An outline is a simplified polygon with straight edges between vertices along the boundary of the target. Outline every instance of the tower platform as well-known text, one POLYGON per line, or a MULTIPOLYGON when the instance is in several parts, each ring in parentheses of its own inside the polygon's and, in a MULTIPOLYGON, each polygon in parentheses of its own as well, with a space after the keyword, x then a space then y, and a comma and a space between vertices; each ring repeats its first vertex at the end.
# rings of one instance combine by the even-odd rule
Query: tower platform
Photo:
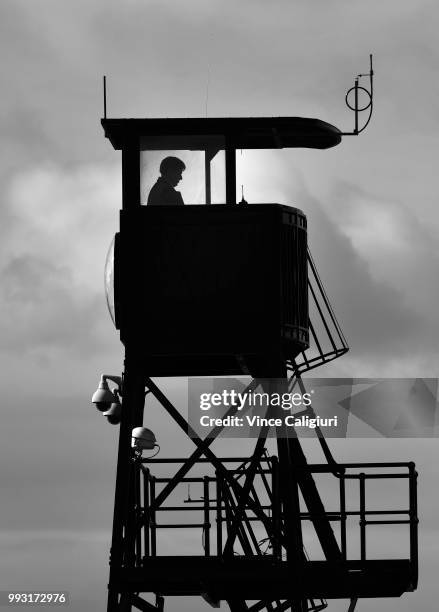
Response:
POLYGON ((285 561, 279 561, 268 555, 255 558, 236 557, 223 559, 217 557, 165 556, 146 559, 142 568, 127 568, 115 569, 111 574, 111 586, 122 592, 154 592, 170 596, 191 596, 207 594, 214 600, 223 600, 236 598, 273 600, 277 599, 312 598, 336 599, 343 598, 400 597, 404 592, 414 590, 416 579, 409 559, 395 559, 339 562, 331 561, 309 561, 294 567, 285 561))
MULTIPOLYGON (((310 504, 312 499, 305 485, 311 475, 315 478, 328 476, 338 482, 339 498, 332 511, 316 507, 299 513, 300 522, 318 528, 324 557, 311 560, 305 549, 301 555, 287 561, 285 547, 285 514, 279 494, 276 457, 263 457, 253 480, 252 494, 245 503, 238 494, 239 503, 234 503, 231 488, 218 476, 189 476, 182 479, 181 486, 203 487, 201 497, 185 499, 181 505, 175 505, 178 493, 167 503, 175 478, 155 477, 140 463, 135 466, 137 477, 137 525, 132 534, 135 544, 133 558, 127 555, 122 566, 112 566, 110 573, 110 588, 120 593, 155 593, 164 596, 205 596, 208 601, 233 600, 315 600, 396 597, 416 589, 418 576, 417 537, 416 470, 413 463, 370 463, 338 464, 336 474, 328 464, 309 464, 298 470, 305 502, 310 504), (204 554, 178 555, 172 538, 167 541, 165 554, 157 554, 158 531, 186 527, 201 531, 204 554), (401 532, 400 545, 395 551, 378 553, 369 533, 374 526, 403 527, 408 533, 401 532), (380 508, 365 494, 377 484, 384 483, 397 495, 408 496, 408 507, 380 508), (246 528, 236 535, 236 549, 234 545, 234 525, 240 517, 246 528), (333 535, 336 546, 330 549, 325 539, 328 533, 333 535), (261 540, 261 516, 268 537, 261 540), (270 547, 263 551, 262 542, 270 542, 270 547), (204 522, 196 518, 201 514, 204 522)), ((221 461, 229 466, 228 472, 237 487, 243 484, 242 478, 251 471, 249 463, 239 463, 238 468, 233 468, 234 459, 223 457, 221 461)), ((148 463, 181 463, 181 459, 149 459, 148 463)), ((386 550, 385 539, 381 533, 379 550, 386 550)), ((193 542, 199 541, 195 530, 193 542)))

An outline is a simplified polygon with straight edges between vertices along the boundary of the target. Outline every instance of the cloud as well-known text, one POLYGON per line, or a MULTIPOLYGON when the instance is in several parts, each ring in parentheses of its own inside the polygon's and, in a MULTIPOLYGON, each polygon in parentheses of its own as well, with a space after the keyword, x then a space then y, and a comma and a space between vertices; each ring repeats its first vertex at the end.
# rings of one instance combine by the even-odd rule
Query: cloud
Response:
POLYGON ((8 190, 4 220, 1 230, 0 305, 4 314, 0 325, 2 333, 2 350, 19 352, 39 350, 57 347, 69 352, 80 353, 102 350, 106 343, 107 330, 102 327, 102 319, 106 317, 103 278, 105 255, 116 227, 120 180, 112 167, 85 167, 67 168, 51 165, 27 170, 13 176, 8 190))
POLYGON ((331 221, 320 204, 308 194, 303 194, 302 200, 303 206, 309 215, 309 232, 311 249, 314 255, 317 267, 329 296, 334 306, 336 315, 346 335, 354 358, 379 362, 381 368, 385 367, 386 361, 391 361, 395 358, 413 358, 416 353, 425 350, 433 351, 435 344, 431 339, 431 327, 425 320, 425 314, 410 304, 398 286, 392 285, 388 277, 375 278, 371 272, 370 265, 357 245, 342 233, 342 227, 331 221))
POLYGON ((342 360, 346 369, 353 368, 360 375, 372 374, 371 368, 375 368, 380 375, 396 376, 411 367, 425 375, 428 359, 433 369, 439 341, 439 334, 434 326, 437 316, 430 302, 431 292, 425 293, 435 266, 438 243, 417 220, 416 216, 407 208, 368 192, 346 181, 331 182, 327 189, 317 189, 318 195, 314 196, 315 187, 311 172, 301 165, 299 154, 285 156, 282 152, 245 152, 242 156, 238 155, 238 181, 244 183, 246 198, 251 202, 279 202, 297 206, 307 214, 309 245, 325 288, 334 307, 336 316, 347 338, 352 351, 342 360), (427 279, 418 273, 419 268, 427 271, 427 279))
MULTIPOLYGON (((109 533, 99 531, 49 530, 0 531, 0 539, 4 553, 0 563, 3 588, 11 590, 32 590, 40 592, 44 590, 54 592, 67 591, 69 595, 69 609, 75 612, 104 609, 105 583, 108 573, 107 566, 109 533)), ((46 606, 40 605, 33 609, 42 611, 46 606)))
POLYGON ((55 265, 38 257, 27 255, 12 259, 4 268, 0 274, 0 302, 2 306, 3 317, 0 326, 0 332, 2 339, 2 351, 22 353, 29 349, 41 349, 51 347, 61 347, 70 351, 82 353, 87 346, 88 351, 97 350, 100 343, 98 318, 101 314, 100 304, 102 297, 82 295, 75 293, 69 268, 55 265))
POLYGON ((437 310, 433 305, 439 297, 439 286, 432 281, 439 264, 439 241, 425 218, 419 218, 417 211, 412 209, 405 198, 395 194, 392 198, 381 194, 379 189, 367 188, 343 181, 337 181, 330 196, 332 209, 336 214, 341 232, 348 237, 355 249, 368 264, 374 278, 386 283, 402 292, 406 301, 416 310, 422 309, 422 313, 437 316, 437 310))

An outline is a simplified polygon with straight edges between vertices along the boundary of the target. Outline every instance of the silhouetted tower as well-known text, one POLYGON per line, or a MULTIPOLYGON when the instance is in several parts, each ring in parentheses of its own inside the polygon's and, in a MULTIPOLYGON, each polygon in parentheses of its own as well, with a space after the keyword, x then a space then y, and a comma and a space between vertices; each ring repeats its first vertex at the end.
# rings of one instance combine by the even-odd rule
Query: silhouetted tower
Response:
MULTIPOLYGON (((172 404, 151 377, 251 375, 250 388, 271 386, 267 379, 283 380, 284 389, 305 389, 301 374, 344 354, 348 349, 307 246, 307 220, 302 210, 278 204, 236 204, 236 150, 309 147, 324 150, 340 143, 343 133, 333 126, 315 119, 291 118, 103 119, 105 134, 116 150, 122 150, 122 206, 119 230, 114 243, 114 303, 110 306, 125 349, 124 374, 120 386, 122 401, 109 586, 108 612, 162 609, 165 596, 200 595, 214 607, 226 599, 232 611, 291 610, 298 612, 323 610, 330 598, 347 598, 352 612, 359 597, 398 596, 417 587, 417 556, 416 475, 413 464, 340 464, 335 461, 319 428, 315 429, 327 463, 308 464, 299 439, 279 428, 276 433, 277 457, 266 453, 267 427, 261 427, 252 452, 248 457, 217 457, 210 448, 222 427, 215 427, 204 440, 189 426, 181 410, 172 404), (132 443, 132 429, 143 426, 145 394, 154 396, 184 433, 195 443, 195 451, 187 458, 144 459, 132 443), (168 156, 183 158, 194 186, 203 185, 203 196, 193 205, 145 206, 161 160, 168 156), (409 554, 403 559, 370 559, 366 547, 366 527, 371 524, 402 524, 409 528, 409 554), (408 509, 379 511, 366 508, 366 483, 375 478, 408 484, 408 509), (167 540, 165 554, 161 553, 161 532, 183 528, 199 530, 203 538, 198 554, 181 556, 167 540), (317 482, 322 475, 330 479, 338 500, 338 508, 326 509, 317 482), (322 552, 320 560, 309 559, 304 546, 304 523, 312 529, 322 552), (202 496, 177 504, 178 490, 191 485, 201 487, 202 496), (346 486, 358 485, 358 508, 346 507, 346 486), (176 466, 172 476, 154 475, 152 467, 176 466), (351 554, 350 537, 359 539, 358 553, 351 554), (156 594, 155 605, 140 596, 146 593, 156 594), (359 519, 359 532, 353 535, 351 519, 359 519), (254 287, 262 288, 255 300, 254 287)), ((358 78, 354 87, 355 133, 358 134, 358 78)))

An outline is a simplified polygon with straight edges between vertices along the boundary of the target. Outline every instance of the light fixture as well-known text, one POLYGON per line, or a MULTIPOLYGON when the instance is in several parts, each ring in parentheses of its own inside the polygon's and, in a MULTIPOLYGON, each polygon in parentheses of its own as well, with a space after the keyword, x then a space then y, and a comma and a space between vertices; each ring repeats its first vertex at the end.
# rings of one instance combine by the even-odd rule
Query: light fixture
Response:
POLYGON ((104 412, 109 410, 111 405, 116 401, 116 397, 114 393, 110 390, 107 380, 114 382, 117 386, 119 392, 121 392, 122 380, 120 376, 107 375, 103 374, 101 377, 100 382, 98 388, 93 395, 91 400, 96 406, 99 411, 104 412))
POLYGON ((115 425, 119 424, 121 420, 122 407, 120 403, 118 395, 116 390, 114 397, 114 400, 107 411, 102 414, 105 416, 110 424, 115 425))
POLYGON ((157 444, 155 435, 150 429, 143 427, 137 427, 132 430, 132 442, 131 444, 134 449, 137 456, 141 456, 144 449, 145 450, 152 450, 157 447, 157 451, 154 456, 159 452, 160 446, 157 444))

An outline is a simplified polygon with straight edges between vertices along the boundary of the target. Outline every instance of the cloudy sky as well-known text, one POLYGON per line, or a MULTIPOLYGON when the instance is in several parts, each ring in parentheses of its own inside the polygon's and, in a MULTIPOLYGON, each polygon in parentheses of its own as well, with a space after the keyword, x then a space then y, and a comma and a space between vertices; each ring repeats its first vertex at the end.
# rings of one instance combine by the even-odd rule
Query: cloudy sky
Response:
MULTIPOLYGON (((350 354, 319 375, 437 376, 439 344, 438 283, 439 227, 437 170, 439 63, 437 39, 439 9, 435 0, 315 0, 311 3, 297 0, 124 0, 77 0, 74 4, 55 0, 3 0, 0 9, 2 94, 0 104, 2 138, 0 172, 0 332, 2 412, 1 445, 0 589, 69 589, 73 611, 104 610, 116 455, 117 431, 104 423, 88 402, 101 373, 121 373, 123 353, 106 308, 103 290, 103 266, 108 246, 117 227, 120 198, 120 156, 105 139, 99 122, 102 115, 102 74, 108 75, 108 117, 248 116, 280 115, 318 117, 348 132, 354 121, 343 98, 357 73, 368 71, 369 52, 375 54, 375 114, 367 130, 359 137, 346 137, 339 146, 328 151, 298 150, 239 154, 239 183, 245 182, 248 202, 281 202, 299 207, 308 215, 310 247, 351 348, 350 354)), ((437 440, 357 441, 332 445, 338 460, 415 460, 419 466, 422 556, 419 592, 379 604, 384 611, 430 611, 437 596, 436 574, 439 551, 437 482, 439 451, 437 440)), ((166 455, 192 448, 153 406, 150 419, 166 455)), ((168 610, 202 610, 204 602, 169 602, 168 610)), ((176 399, 180 393, 178 382, 161 383, 176 399)), ((376 602, 361 602, 358 610, 371 610, 376 602)), ((347 609, 336 602, 329 610, 347 609)))

